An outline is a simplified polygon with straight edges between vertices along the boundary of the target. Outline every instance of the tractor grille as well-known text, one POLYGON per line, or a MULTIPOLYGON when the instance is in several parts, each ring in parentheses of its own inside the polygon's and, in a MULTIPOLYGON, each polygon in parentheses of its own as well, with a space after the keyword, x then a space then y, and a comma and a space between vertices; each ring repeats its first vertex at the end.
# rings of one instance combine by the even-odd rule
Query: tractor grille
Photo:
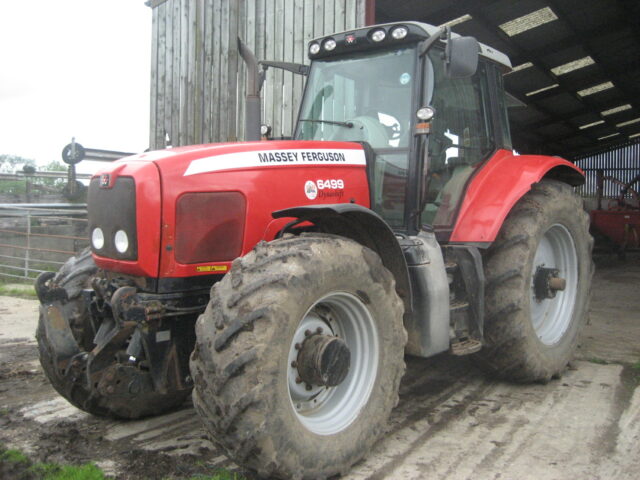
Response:
MULTIPOLYGON (((92 251, 98 255, 104 257, 126 260, 137 260, 136 199, 135 182, 133 178, 124 176, 117 178, 110 188, 101 183, 101 178, 96 177, 91 180, 88 193, 88 212, 89 232, 90 238, 95 228, 101 228, 104 238, 104 246, 97 250, 92 242, 92 251), (122 253, 116 249, 115 236, 120 229, 126 233, 128 240, 128 249, 122 253)), ((107 176, 107 186, 109 181, 107 176)))

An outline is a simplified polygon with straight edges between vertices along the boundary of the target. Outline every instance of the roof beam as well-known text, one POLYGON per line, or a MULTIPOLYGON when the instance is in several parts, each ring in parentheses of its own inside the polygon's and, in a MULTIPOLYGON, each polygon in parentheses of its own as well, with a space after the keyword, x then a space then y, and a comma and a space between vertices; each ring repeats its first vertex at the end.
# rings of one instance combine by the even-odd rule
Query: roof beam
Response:
MULTIPOLYGON (((483 26, 496 34, 502 40, 508 43, 511 48, 521 57, 528 57, 528 61, 549 75, 553 83, 557 83, 561 88, 573 95, 576 99, 582 103, 586 103, 583 97, 580 97, 568 87, 568 82, 554 75, 539 58, 528 55, 526 50, 512 42, 510 37, 494 24, 483 14, 477 10, 472 15, 474 19, 483 26)), ((558 117, 554 113, 543 107, 536 105, 536 108, 545 115, 553 119, 558 117)), ((523 98, 520 96, 519 98, 528 104, 536 101, 535 96, 523 98)), ((561 123, 565 123, 571 129, 577 128, 565 120, 561 120, 561 123)))
MULTIPOLYGON (((532 55, 526 50, 512 42, 509 37, 496 26, 480 12, 475 12, 472 17, 483 26, 495 32, 502 40, 506 41, 519 57, 525 59, 543 71, 552 79, 552 83, 557 83, 559 87, 545 94, 550 96, 553 91, 557 92, 559 88, 570 94, 579 102, 586 107, 584 112, 575 111, 570 114, 561 116, 555 114, 536 103, 537 95, 524 98, 525 103, 533 103, 540 112, 554 120, 564 124, 572 130, 577 130, 577 127, 569 122, 570 119, 582 113, 592 112, 598 116, 603 107, 595 104, 588 96, 582 97, 577 94, 574 84, 554 74, 550 70, 539 57, 532 55)), ((555 0, 547 0, 548 4, 557 16, 559 20, 565 23, 571 30, 574 36, 579 37, 574 26, 559 8, 555 0)), ((597 62, 602 63, 600 57, 596 55, 585 45, 585 51, 589 55, 597 62)), ((615 87, 624 93, 627 99, 631 98, 630 94, 616 83, 615 78, 610 78, 614 83, 615 87)), ((611 127, 616 129, 614 120, 606 117, 600 117, 611 127)))
MULTIPOLYGON (((561 40, 544 46, 544 47, 528 50, 531 55, 537 57, 543 56, 551 52, 564 50, 577 47, 584 47, 590 43, 592 39, 601 35, 608 30, 616 28, 624 19, 618 16, 605 23, 601 24, 596 28, 585 30, 580 30, 578 35, 571 39, 567 40, 561 40), (580 37, 586 39, 585 41, 580 41, 580 37)), ((514 65, 528 61, 528 56, 526 55, 523 57, 517 56, 512 58, 514 65)), ((560 20, 566 21, 558 13, 554 5, 554 11, 560 20)), ((569 25, 574 33, 579 32, 571 25, 569 25)))
MULTIPOLYGON (((630 103, 638 112, 638 100, 635 94, 629 91, 623 86, 624 82, 620 82, 619 79, 618 74, 611 75, 611 79, 615 87, 622 91, 626 97, 626 102, 630 103)), ((557 0, 547 0, 549 4, 554 10, 559 19, 561 20, 569 26, 576 37, 581 37, 574 25, 570 16, 565 14, 560 8, 557 0)), ((596 54, 587 43, 583 44, 586 53, 594 59, 598 63, 606 66, 606 60, 596 54)), ((633 26, 632 31, 637 30, 637 26, 633 26)), ((624 16, 628 19, 629 15, 624 16)), ((615 122, 611 122, 615 126, 615 122)), ((605 123, 607 120, 605 117, 605 123)))
MULTIPOLYGON (((636 112, 640 112, 640 98, 635 92, 635 86, 627 80, 636 76, 640 68, 631 56, 626 65, 622 62, 613 63, 606 54, 594 55, 595 49, 600 46, 603 35, 623 28, 625 35, 628 27, 640 44, 640 31, 635 24, 640 16, 640 3, 636 0, 610 0, 613 16, 595 28, 579 28, 571 14, 561 0, 545 0, 545 4, 550 7, 569 32, 569 38, 561 42, 555 42, 534 50, 530 50, 504 33, 488 13, 488 7, 504 0, 489 0, 481 2, 474 0, 456 0, 452 2, 435 1, 431 2, 414 1, 408 2, 402 12, 394 16, 393 0, 376 0, 380 10, 384 9, 389 19, 408 14, 409 9, 415 8, 416 16, 422 21, 437 25, 466 14, 471 15, 473 23, 500 41, 493 42, 506 45, 514 65, 530 62, 547 76, 550 84, 558 83, 558 87, 529 97, 524 96, 528 92, 509 90, 514 96, 535 108, 548 119, 528 124, 513 122, 514 138, 526 144, 540 139, 539 148, 548 152, 554 148, 564 152, 568 148, 561 144, 572 138, 572 134, 557 140, 542 134, 539 129, 551 123, 561 123, 580 137, 592 139, 592 148, 602 148, 608 140, 598 141, 595 135, 604 136, 603 130, 621 132, 621 136, 612 138, 609 143, 618 143, 626 138, 625 129, 617 128, 616 124, 621 122, 620 116, 601 116, 599 112, 621 104, 630 103, 636 112), (551 69, 557 66, 544 61, 550 52, 564 50, 579 47, 596 62, 597 67, 581 73, 561 75, 554 75, 551 69), (555 114, 552 102, 546 109, 541 103, 559 94, 569 95, 582 106, 566 114, 555 114), (581 96, 576 92, 610 80, 616 88, 609 93, 581 96), (588 114, 603 120, 604 124, 592 129, 579 130, 575 117, 588 114), (618 97, 619 101, 614 101, 613 97, 618 97)), ((590 148, 579 148, 582 153, 590 148)), ((514 78, 514 87, 519 82, 514 78)))

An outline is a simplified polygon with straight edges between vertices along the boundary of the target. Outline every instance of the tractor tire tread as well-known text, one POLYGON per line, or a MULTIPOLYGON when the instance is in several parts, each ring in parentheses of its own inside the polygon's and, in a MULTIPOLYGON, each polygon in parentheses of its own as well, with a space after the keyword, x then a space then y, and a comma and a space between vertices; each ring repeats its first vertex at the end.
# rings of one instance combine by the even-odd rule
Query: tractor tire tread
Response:
POLYGON ((500 377, 518 382, 546 382, 562 373, 570 360, 577 345, 579 330, 585 320, 588 304, 588 292, 593 272, 593 264, 590 257, 593 241, 588 232, 589 218, 580 200, 566 184, 553 180, 541 180, 517 203, 507 217, 499 234, 494 243, 484 255, 486 284, 485 297, 486 314, 485 329, 485 347, 478 353, 474 355, 481 367, 500 377), (531 257, 537 246, 538 225, 544 224, 547 212, 552 209, 575 212, 575 232, 578 252, 590 258, 584 261, 588 270, 582 277, 578 286, 580 299, 576 302, 576 325, 568 328, 570 335, 558 342, 561 346, 557 350, 540 348, 530 323, 528 301, 524 296, 529 295, 526 272, 527 259, 531 257))
MULTIPOLYGON (((193 402, 214 442, 221 446, 230 458, 256 471, 261 477, 296 478, 320 478, 328 476, 313 461, 299 456, 297 466, 291 467, 297 454, 281 431, 265 431, 265 422, 285 422, 289 416, 272 408, 273 379, 278 376, 278 358, 270 358, 268 352, 273 342, 281 342, 279 304, 289 297, 290 288, 300 288, 322 269, 322 264, 312 251, 320 249, 341 251, 358 249, 363 257, 368 249, 352 241, 327 234, 311 234, 298 237, 286 237, 267 243, 260 242, 247 256, 233 261, 231 273, 213 286, 209 305, 196 324, 196 347, 191 358, 191 369, 194 382, 193 402)), ((407 335, 401 324, 403 304, 395 290, 395 280, 376 255, 372 255, 377 259, 374 281, 387 291, 394 311, 400 320, 401 335, 396 335, 392 358, 397 358, 388 370, 393 383, 386 392, 391 407, 398 403, 398 385, 405 368, 402 353, 407 335)), ((347 470, 358 458, 331 461, 330 468, 336 473, 347 470)), ((375 439, 364 438, 365 452, 375 439)), ((382 427, 376 427, 377 436, 382 432, 382 427)), ((367 259, 365 265, 376 260, 367 259)))

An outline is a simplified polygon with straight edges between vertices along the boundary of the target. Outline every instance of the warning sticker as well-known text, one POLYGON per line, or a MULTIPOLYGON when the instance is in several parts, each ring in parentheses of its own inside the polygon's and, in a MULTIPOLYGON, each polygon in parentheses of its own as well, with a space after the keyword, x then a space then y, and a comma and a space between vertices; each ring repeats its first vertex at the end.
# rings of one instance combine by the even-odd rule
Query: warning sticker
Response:
POLYGON ((333 150, 325 149, 293 149, 291 150, 273 150, 231 153, 198 159, 191 162, 184 174, 186 176, 202 173, 244 168, 260 167, 304 165, 366 165, 364 150, 346 149, 337 149, 333 150))
POLYGON ((229 268, 225 265, 205 265, 203 266, 197 266, 196 269, 197 272, 226 272, 229 268))

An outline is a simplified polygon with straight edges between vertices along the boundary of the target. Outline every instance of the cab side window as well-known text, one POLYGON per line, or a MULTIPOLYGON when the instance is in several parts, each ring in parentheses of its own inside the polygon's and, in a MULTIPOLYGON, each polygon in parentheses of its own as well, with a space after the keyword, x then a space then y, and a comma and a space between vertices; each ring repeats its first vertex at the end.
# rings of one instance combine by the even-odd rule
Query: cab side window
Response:
POLYGON ((434 50, 429 53, 433 67, 433 93, 430 105, 435 108, 435 116, 431 123, 431 131, 429 136, 428 161, 426 183, 426 202, 422 215, 422 223, 442 227, 452 226, 457 208, 462 198, 467 181, 474 171, 495 149, 491 118, 490 100, 486 69, 490 68, 481 60, 475 75, 469 78, 453 79, 445 77, 442 62, 438 57, 442 52, 434 50))
POLYGON ((501 125, 500 126, 502 133, 502 143, 499 147, 510 150, 513 149, 510 130, 508 114, 508 108, 504 86, 504 79, 502 74, 497 67, 493 66, 494 74, 497 79, 497 88, 498 110, 501 125))

